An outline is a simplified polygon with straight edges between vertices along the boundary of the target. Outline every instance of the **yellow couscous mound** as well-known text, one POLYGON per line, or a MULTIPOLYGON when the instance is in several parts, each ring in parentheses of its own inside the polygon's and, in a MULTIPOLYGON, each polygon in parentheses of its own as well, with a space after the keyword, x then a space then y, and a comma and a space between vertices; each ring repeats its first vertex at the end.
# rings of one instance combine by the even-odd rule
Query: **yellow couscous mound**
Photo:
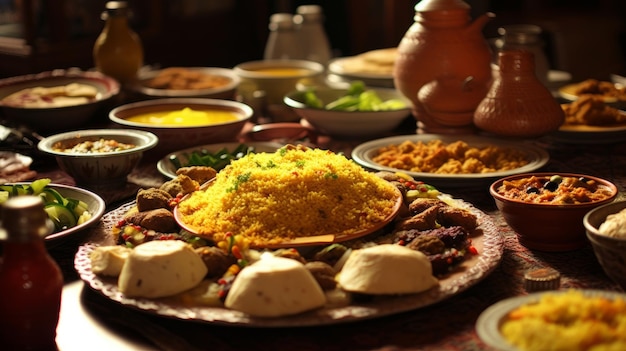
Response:
POLYGON ((179 217, 183 223, 196 229, 197 234, 219 241, 229 232, 249 239, 252 245, 270 245, 296 238, 330 234, 348 235, 380 223, 392 214, 399 193, 392 184, 365 170, 344 156, 320 149, 306 149, 286 146, 274 153, 263 153, 251 154, 235 161, 218 173, 212 185, 205 190, 196 191, 178 205, 179 217))
POLYGON ((620 298, 612 299, 598 296, 592 297, 575 290, 571 290, 564 293, 558 294, 545 293, 537 303, 520 306, 509 313, 501 327, 502 335, 512 344, 522 350, 564 351, 593 350, 626 350, 626 301, 620 298))

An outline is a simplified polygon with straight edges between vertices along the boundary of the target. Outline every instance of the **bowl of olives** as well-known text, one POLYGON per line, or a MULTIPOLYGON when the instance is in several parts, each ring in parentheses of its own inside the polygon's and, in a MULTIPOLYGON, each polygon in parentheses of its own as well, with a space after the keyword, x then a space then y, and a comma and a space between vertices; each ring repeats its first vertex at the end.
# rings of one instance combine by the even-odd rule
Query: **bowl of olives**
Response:
POLYGON ((534 250, 555 252, 575 250, 584 247, 589 244, 583 223, 583 219, 587 212, 601 205, 612 202, 616 199, 618 192, 617 188, 611 181, 589 175, 570 173, 523 173, 502 178, 497 180, 490 185, 489 191, 505 221, 516 233, 520 244, 534 250))

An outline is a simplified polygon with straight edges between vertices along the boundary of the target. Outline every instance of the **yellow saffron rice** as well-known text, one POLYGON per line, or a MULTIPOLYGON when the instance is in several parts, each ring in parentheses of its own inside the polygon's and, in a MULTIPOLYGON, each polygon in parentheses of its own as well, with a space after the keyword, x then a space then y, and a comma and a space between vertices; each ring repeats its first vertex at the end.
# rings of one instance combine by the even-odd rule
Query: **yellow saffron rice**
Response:
POLYGON ((586 296, 581 291, 570 290, 561 294, 545 293, 537 303, 520 306, 509 313, 501 327, 501 332, 504 338, 521 350, 542 350, 565 351, 592 350, 626 350, 626 301, 622 298, 612 299, 600 296, 586 296))
POLYGON ((252 245, 276 244, 289 239, 329 234, 348 235, 380 223, 392 214, 399 193, 392 184, 365 170, 344 156, 324 150, 284 147, 274 153, 263 153, 251 154, 235 161, 218 173, 212 185, 205 189, 193 193, 179 204, 179 218, 186 224, 196 229, 197 234, 219 241, 229 232, 249 239, 252 245))

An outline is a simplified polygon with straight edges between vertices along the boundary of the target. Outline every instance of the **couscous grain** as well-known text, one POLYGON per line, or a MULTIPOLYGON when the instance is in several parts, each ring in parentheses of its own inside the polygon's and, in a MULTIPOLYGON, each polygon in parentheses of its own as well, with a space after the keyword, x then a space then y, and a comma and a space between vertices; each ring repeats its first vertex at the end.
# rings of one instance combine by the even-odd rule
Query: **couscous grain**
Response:
POLYGON ((501 332, 505 339, 521 350, 583 351, 592 350, 626 350, 626 301, 622 298, 611 299, 600 296, 586 296, 582 292, 573 290, 562 293, 545 293, 537 303, 523 305, 509 312, 501 327, 501 332))
POLYGON ((253 246, 276 244, 289 239, 329 234, 348 235, 371 227, 382 222, 391 215, 400 195, 393 185, 372 173, 366 171, 345 156, 319 149, 307 149, 284 147, 276 152, 250 154, 234 162, 218 173, 212 185, 202 191, 196 191, 178 205, 182 222, 196 229, 198 234, 219 241, 229 232, 249 238, 253 246))

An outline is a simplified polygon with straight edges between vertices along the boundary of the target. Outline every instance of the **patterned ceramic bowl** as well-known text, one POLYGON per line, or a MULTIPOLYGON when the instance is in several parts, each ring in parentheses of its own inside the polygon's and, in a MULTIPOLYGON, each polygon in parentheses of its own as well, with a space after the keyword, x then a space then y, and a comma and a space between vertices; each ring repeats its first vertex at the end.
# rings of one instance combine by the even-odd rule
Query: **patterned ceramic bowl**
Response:
POLYGON ((126 129, 94 129, 92 130, 82 130, 57 134, 43 139, 38 145, 39 150, 55 157, 60 168, 71 176, 75 181, 79 185, 94 189, 103 188, 108 188, 125 184, 128 176, 141 159, 144 152, 156 146, 158 141, 157 136, 149 132, 126 129), (95 146, 90 149, 86 145, 100 145, 112 141, 129 146, 127 148, 123 147, 111 148, 95 146), (81 145, 81 150, 76 150, 81 145))

